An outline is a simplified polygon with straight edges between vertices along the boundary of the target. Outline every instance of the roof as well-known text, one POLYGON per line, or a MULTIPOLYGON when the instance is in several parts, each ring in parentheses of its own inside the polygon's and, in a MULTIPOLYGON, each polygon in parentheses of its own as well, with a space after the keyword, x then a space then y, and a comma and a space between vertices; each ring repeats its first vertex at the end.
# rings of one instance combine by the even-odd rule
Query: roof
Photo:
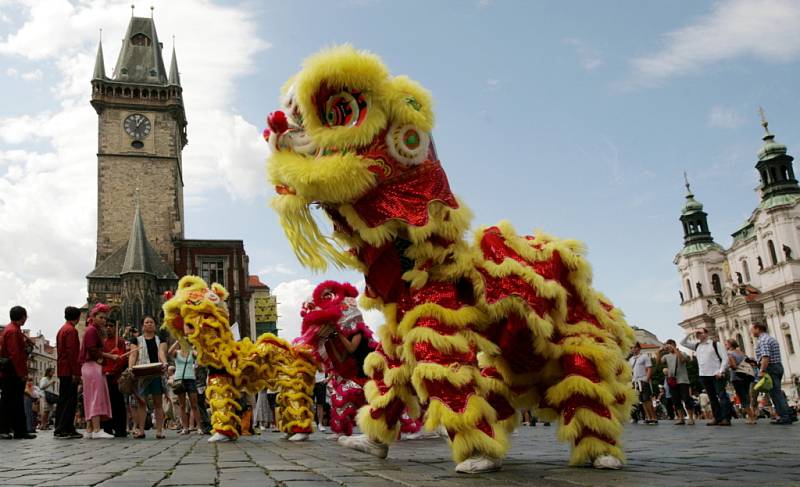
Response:
POLYGON ((718 244, 712 241, 713 242, 702 242, 689 244, 684 247, 678 254, 679 255, 687 256, 692 254, 706 252, 710 250, 719 250, 720 252, 724 252, 724 249, 718 244))
POLYGON ((260 281, 259 277, 256 275, 250 275, 248 279, 249 287, 254 289, 257 288, 265 288, 270 289, 267 285, 260 281))
POLYGON ((153 18, 132 17, 129 24, 117 61, 113 75, 115 80, 142 83, 167 85, 168 79, 161 52, 162 48, 157 36, 153 18))
POLYGON ((127 243, 123 245, 97 266, 87 277, 92 278, 119 278, 122 274, 137 273, 150 274, 160 279, 177 279, 177 276, 172 269, 155 250, 147 238, 138 203, 137 203, 130 237, 127 243))
POLYGON ((171 62, 170 67, 169 77, 168 81, 169 85, 180 85, 180 77, 178 68, 177 63, 176 54, 174 46, 173 46, 171 62))
POLYGON ((105 73, 104 58, 102 47, 102 42, 98 43, 98 48, 96 56, 96 60, 93 75, 93 79, 105 79, 106 77, 105 73))

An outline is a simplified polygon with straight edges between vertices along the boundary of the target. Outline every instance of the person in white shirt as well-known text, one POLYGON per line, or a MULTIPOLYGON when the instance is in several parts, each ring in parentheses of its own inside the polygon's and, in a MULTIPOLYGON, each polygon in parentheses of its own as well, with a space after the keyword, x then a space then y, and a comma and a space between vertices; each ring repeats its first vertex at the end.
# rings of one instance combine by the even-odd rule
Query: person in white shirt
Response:
POLYGON ((709 340, 707 328, 702 328, 687 336, 681 341, 681 345, 694 351, 698 361, 699 377, 701 383, 708 393, 714 418, 711 422, 707 423, 708 426, 731 426, 732 405, 726 390, 726 385, 728 377, 728 368, 727 353, 723 345, 715 340, 709 340))
POLYGON ((632 371, 632 376, 634 388, 639 392, 639 397, 643 407, 645 415, 645 424, 651 425, 658 424, 656 417, 655 409, 652 402, 653 392, 651 382, 652 370, 652 362, 649 356, 641 354, 641 345, 637 342, 634 346, 629 361, 632 371))

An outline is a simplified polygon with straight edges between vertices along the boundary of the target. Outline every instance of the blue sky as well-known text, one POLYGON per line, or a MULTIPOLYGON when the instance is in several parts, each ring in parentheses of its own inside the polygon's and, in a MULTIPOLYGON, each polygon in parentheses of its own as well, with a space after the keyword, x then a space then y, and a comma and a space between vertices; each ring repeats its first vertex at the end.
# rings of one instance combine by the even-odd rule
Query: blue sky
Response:
MULTIPOLYGON (((174 34, 189 120, 189 144, 185 152, 187 238, 244 238, 253 272, 277 291, 288 336, 296 327, 296 306, 314 283, 329 277, 360 281, 354 273, 311 274, 298 265, 267 202, 271 194, 263 179, 267 146, 258 138, 267 113, 277 106, 278 89, 307 56, 327 45, 346 42, 381 55, 393 74, 408 74, 433 92, 437 122, 433 138, 454 190, 474 210, 476 226, 509 219, 521 233, 537 229, 586 242, 595 274, 595 285, 625 311, 630 322, 666 338, 679 335, 678 277, 672 260, 683 244, 678 216, 684 197, 682 170, 687 170, 697 199, 705 204, 713 236, 723 246, 757 204, 755 158, 763 134, 756 109, 763 105, 775 136, 793 152, 800 146, 797 91, 800 4, 790 1, 572 2, 480 1, 339 1, 247 2, 172 1, 137 2, 137 15, 146 15, 153 2, 159 37, 169 50, 174 34)), ((104 28, 105 64, 111 73, 130 12, 129 2, 50 0, 46 2, 0 0, 0 153, 0 304, 27 303, 32 310, 31 327, 52 336, 64 305, 85 299, 85 274, 92 269, 94 252, 96 117, 88 104, 89 84, 99 28, 104 28)))

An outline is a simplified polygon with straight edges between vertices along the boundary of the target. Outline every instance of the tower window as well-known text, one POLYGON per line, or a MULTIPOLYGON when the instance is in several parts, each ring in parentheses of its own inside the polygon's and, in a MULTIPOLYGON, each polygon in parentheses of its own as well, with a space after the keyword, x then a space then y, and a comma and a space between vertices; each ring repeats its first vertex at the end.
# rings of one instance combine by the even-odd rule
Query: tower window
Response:
POLYGON ((770 167, 769 170, 770 181, 773 182, 777 181, 777 179, 775 169, 774 167, 770 167))
POLYGON ((748 264, 746 260, 742 260, 742 266, 744 274, 745 279, 748 283, 751 280, 749 268, 748 264))
POLYGON ((693 299, 693 293, 691 284, 689 280, 687 278, 686 283, 686 287, 688 291, 689 299, 693 299))
POLYGON ((138 150, 138 149, 142 149, 144 146, 143 142, 138 140, 135 140, 131 142, 131 147, 138 150))
POLYGON ((776 265, 778 262, 777 254, 776 253, 774 244, 772 240, 768 240, 767 245, 768 243, 768 248, 772 264, 772 265, 776 265))
POLYGON ((792 335, 788 333, 785 336, 787 350, 790 355, 794 355, 795 354, 795 350, 794 345, 792 341, 792 335))
POLYGON ((141 33, 139 33, 134 35, 131 39, 131 44, 138 46, 151 46, 151 39, 147 36, 141 33))

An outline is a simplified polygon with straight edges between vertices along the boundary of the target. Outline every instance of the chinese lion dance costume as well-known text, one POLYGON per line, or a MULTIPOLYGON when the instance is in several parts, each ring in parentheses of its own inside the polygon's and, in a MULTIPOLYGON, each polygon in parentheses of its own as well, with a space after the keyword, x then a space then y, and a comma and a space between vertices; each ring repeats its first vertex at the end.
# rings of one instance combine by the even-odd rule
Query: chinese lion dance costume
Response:
MULTIPOLYGON (((310 300, 306 302, 301 312, 302 318, 301 336, 293 343, 309 347, 315 360, 329 377, 333 389, 330 427, 335 437, 352 435, 357 410, 367 402, 363 388, 368 378, 363 370, 364 355, 376 349, 377 345, 372 332, 365 323, 357 304, 358 291, 351 284, 326 281, 316 287, 310 300), (352 344, 352 352, 347 349, 348 344, 352 344), (354 342, 359 334, 358 345, 354 342)), ((404 413, 400 419, 402 433, 413 435, 419 432, 422 426, 421 422, 404 413)))
POLYGON ((312 392, 316 367, 308 349, 294 346, 270 333, 261 334, 254 343, 248 337, 236 342, 229 326, 229 315, 225 301, 229 293, 216 282, 210 287, 198 276, 186 276, 180 279, 176 293, 164 295, 168 299, 163 305, 165 327, 179 340, 187 340, 197 351, 197 363, 209 367, 208 385, 206 389, 206 397, 212 412, 211 421, 215 434, 209 441, 237 440, 241 426, 239 394, 242 390, 254 393, 266 387, 278 391, 276 412, 278 428, 293 441, 304 441, 313 430, 312 392))
POLYGON ((367 404, 358 412, 358 425, 365 435, 339 438, 343 445, 385 458, 389 444, 396 438, 403 409, 418 417, 424 404, 426 430, 443 426, 448 433, 457 472, 473 473, 498 470, 509 447, 509 435, 518 422, 517 409, 533 407, 539 416, 560 422, 558 437, 572 445, 571 463, 591 462, 596 468, 620 468, 625 457, 619 441, 634 398, 625 357, 633 343, 633 333, 619 310, 591 287, 591 272, 580 243, 540 234, 519 236, 508 222, 475 230, 472 244, 464 239, 472 218, 469 210, 452 192, 430 134, 434 125, 431 96, 419 84, 404 76, 391 76, 377 56, 345 45, 311 56, 283 88, 282 109, 270 114, 264 135, 272 149, 267 173, 278 194, 271 203, 301 264, 322 271, 329 263, 362 271, 367 285, 361 305, 382 310, 386 320, 378 333, 380 345, 365 361, 367 404), (321 208, 333 225, 332 239, 324 235, 311 213, 311 206, 321 208))

